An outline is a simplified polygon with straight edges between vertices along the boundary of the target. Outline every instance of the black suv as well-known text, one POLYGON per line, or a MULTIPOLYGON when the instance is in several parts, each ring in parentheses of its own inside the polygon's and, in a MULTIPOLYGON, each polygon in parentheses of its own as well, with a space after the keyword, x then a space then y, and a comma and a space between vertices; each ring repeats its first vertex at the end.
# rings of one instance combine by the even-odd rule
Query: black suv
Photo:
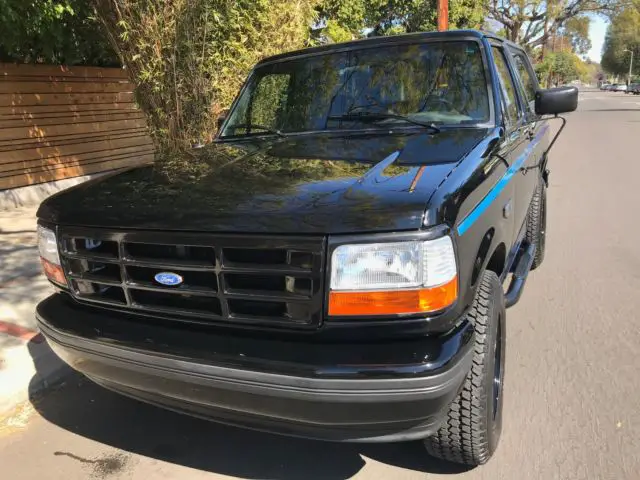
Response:
POLYGON ((543 263, 545 242, 547 161, 549 128, 543 115, 575 110, 578 90, 569 87, 540 91, 530 60, 519 46, 475 30, 377 38, 298 51, 262 60, 252 71, 212 144, 196 150, 172 168, 141 167, 99 178, 48 198, 38 210, 40 249, 44 270, 59 291, 38 305, 37 318, 43 334, 61 358, 102 386, 148 402, 228 424, 290 435, 339 441, 374 442, 423 439, 430 454, 475 466, 488 460, 497 446, 501 428, 505 350, 505 308, 517 302, 529 271, 543 263))

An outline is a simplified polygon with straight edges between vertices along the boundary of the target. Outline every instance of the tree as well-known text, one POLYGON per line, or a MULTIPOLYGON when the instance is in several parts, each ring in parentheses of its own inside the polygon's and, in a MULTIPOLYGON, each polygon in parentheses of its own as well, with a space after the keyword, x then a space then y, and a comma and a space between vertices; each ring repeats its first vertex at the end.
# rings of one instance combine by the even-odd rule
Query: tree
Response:
POLYGON ((584 61, 576 56, 575 60, 576 68, 578 74, 578 78, 581 82, 590 84, 592 83, 597 84, 600 78, 601 72, 599 64, 594 63, 589 60, 584 61))
POLYGON ((319 22, 315 26, 314 31, 316 39, 325 42, 335 42, 346 41, 361 37, 365 28, 367 21, 367 8, 370 4, 370 0, 354 0, 350 1, 340 0, 324 0, 316 5, 316 10, 319 22))
POLYGON ((618 75, 624 75, 628 74, 631 55, 629 51, 634 51, 634 68, 632 73, 636 75, 640 75, 640 0, 635 0, 632 4, 613 17, 606 35, 603 49, 602 66, 607 72, 618 75))
POLYGON ((581 16, 577 17, 573 17, 567 20, 563 29, 563 34, 568 37, 574 52, 580 55, 586 55, 591 48, 592 44, 589 36, 590 18, 586 16, 581 16))
MULTIPOLYGON (((334 36, 337 31, 341 37, 359 38, 368 35, 387 35, 436 30, 437 0, 322 0, 317 7, 319 22, 319 28, 329 41, 337 41, 334 36)), ((449 0, 449 20, 451 28, 478 28, 482 26, 485 12, 484 3, 476 0, 449 0)))
POLYGON ((543 60, 535 65, 535 69, 539 79, 544 83, 560 85, 579 78, 584 72, 581 68, 580 63, 584 63, 577 56, 569 51, 562 51, 555 53, 551 53, 545 56, 543 60))
POLYGON ((82 65, 114 66, 119 64, 117 56, 100 30, 99 23, 94 17, 91 5, 85 0, 43 0, 39 1, 13 0, 0 0, 0 30, 2 37, 0 45, 0 61, 7 62, 82 65))
POLYGON ((172 158, 171 152, 188 150, 193 144, 208 140, 215 131, 215 121, 220 111, 229 106, 250 69, 257 61, 266 56, 304 46, 314 17, 313 2, 309 0, 241 0, 229 1, 207 0, 93 0, 109 39, 128 70, 136 88, 137 100, 144 112, 160 159, 172 158))
POLYGON ((591 13, 611 13, 616 11, 621 4, 620 0, 541 0, 519 1, 488 0, 488 14, 491 19, 501 24, 508 39, 531 48, 544 45, 550 35, 559 33, 566 25, 581 38, 585 39, 583 33, 586 24, 586 29, 588 33, 588 20, 585 15, 591 13))

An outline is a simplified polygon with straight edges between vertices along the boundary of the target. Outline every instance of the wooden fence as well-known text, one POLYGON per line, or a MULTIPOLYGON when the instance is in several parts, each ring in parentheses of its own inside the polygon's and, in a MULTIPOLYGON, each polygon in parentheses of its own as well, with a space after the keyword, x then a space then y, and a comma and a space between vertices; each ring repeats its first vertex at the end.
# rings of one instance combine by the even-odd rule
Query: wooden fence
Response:
POLYGON ((151 162, 153 158, 153 149, 142 113, 134 102, 133 89, 123 70, 91 67, 72 67, 0 64, 0 190, 106 171, 151 162))

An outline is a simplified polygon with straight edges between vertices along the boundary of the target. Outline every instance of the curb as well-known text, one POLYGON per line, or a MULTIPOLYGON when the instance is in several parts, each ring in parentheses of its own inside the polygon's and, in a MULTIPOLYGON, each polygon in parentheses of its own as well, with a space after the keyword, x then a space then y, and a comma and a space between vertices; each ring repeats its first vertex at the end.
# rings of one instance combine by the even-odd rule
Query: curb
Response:
POLYGON ((40 335, 27 343, 4 349, 0 361, 0 419, 19 405, 30 400, 35 396, 60 383, 73 372, 50 348, 40 335))
POLYGON ((80 184, 92 179, 97 178, 109 172, 101 172, 99 173, 69 178, 38 184, 22 187, 13 188, 0 191, 0 210, 7 210, 24 207, 37 206, 45 199, 54 194, 66 189, 80 184))

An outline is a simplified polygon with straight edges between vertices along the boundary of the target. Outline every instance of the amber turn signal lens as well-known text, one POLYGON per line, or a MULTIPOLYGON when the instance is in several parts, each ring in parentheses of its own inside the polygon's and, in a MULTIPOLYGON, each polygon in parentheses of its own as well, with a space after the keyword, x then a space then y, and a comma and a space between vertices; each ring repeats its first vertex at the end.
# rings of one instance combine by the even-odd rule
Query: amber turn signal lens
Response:
POLYGON ((44 272, 48 279, 60 285, 67 285, 66 279, 62 268, 60 265, 56 265, 41 257, 40 259, 43 267, 44 272))
POLYGON ((458 288, 457 275, 452 280, 440 286, 429 288, 383 291, 351 292, 331 291, 329 297, 329 316, 351 316, 384 315, 423 313, 438 311, 450 305, 458 298, 458 288))

